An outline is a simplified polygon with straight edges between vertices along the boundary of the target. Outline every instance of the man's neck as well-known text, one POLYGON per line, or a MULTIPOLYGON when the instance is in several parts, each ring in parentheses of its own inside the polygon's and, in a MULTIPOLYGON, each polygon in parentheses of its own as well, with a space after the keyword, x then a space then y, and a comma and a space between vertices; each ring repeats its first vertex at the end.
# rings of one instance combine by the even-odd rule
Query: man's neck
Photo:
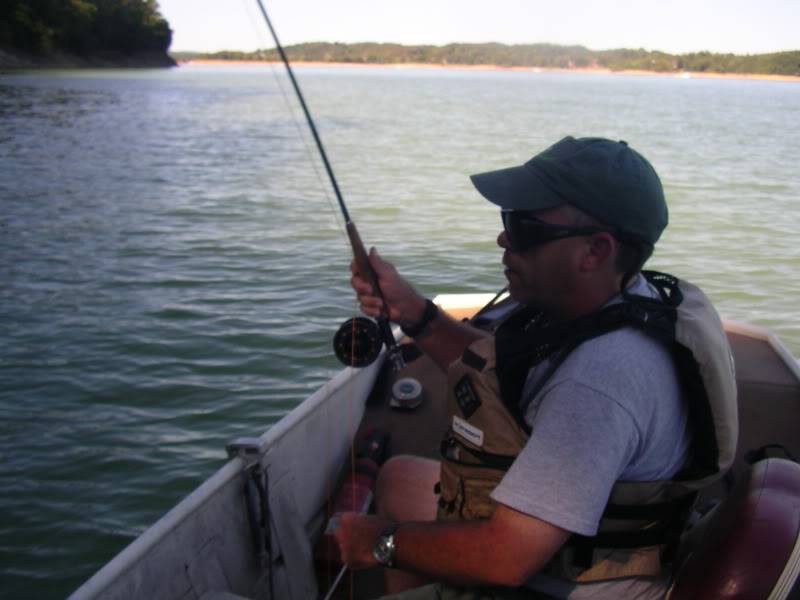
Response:
MULTIPOLYGON (((621 293, 622 277, 621 276, 602 285, 585 286, 581 289, 577 289, 566 302, 555 311, 545 311, 552 320, 562 322, 572 320, 592 314, 600 310, 621 293)), ((638 277, 638 273, 626 283, 626 289, 630 289, 635 283, 638 277)))

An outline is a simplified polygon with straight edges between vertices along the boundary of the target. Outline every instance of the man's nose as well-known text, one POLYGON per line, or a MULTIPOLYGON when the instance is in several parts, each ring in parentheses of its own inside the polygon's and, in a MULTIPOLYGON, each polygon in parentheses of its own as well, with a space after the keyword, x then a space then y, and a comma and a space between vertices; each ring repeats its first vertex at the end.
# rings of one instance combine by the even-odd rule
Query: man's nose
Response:
POLYGON ((502 230, 497 237, 497 245, 507 250, 511 249, 510 241, 509 241, 507 233, 505 230, 502 230))

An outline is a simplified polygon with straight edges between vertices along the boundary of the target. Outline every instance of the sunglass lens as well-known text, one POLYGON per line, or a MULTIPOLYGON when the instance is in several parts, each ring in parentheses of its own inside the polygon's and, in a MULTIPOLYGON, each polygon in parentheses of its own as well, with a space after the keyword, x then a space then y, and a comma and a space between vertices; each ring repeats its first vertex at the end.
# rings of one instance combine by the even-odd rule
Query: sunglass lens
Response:
POLYGON ((512 249, 518 252, 522 252, 533 245, 527 238, 529 233, 520 218, 519 214, 512 211, 504 211, 501 213, 504 228, 508 237, 512 249))

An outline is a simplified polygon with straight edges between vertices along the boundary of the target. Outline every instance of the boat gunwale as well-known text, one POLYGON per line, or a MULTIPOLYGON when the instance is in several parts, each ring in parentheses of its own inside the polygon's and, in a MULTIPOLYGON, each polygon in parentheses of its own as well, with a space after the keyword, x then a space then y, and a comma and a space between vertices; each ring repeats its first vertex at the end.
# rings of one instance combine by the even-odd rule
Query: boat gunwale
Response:
POLYGON ((800 363, 797 358, 793 356, 789 350, 772 330, 766 327, 761 326, 729 319, 723 319, 723 325, 726 332, 741 335, 766 342, 770 347, 780 358, 786 367, 797 380, 800 381, 800 363))
MULTIPOLYGON (((141 559, 166 536, 173 531, 205 505, 207 501, 241 474, 246 465, 241 457, 233 457, 145 530, 68 596, 68 600, 78 600, 98 597, 128 571, 136 566, 141 559)), ((259 455, 261 459, 269 452, 269 448, 302 423, 304 419, 338 391, 357 378, 376 375, 384 359, 384 351, 378 360, 368 367, 361 369, 349 367, 344 368, 283 417, 259 437, 259 455)))

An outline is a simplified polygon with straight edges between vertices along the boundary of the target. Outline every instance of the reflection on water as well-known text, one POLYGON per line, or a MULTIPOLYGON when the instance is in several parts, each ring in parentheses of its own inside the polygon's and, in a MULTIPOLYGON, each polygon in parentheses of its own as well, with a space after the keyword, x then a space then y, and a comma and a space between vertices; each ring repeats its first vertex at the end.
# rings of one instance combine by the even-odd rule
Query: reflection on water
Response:
MULTIPOLYGON (((52 72, 48 74, 0 76, 0 326, 0 399, 5 417, 0 425, 0 560, 5 596, 63 597, 215 469, 230 438, 261 433, 336 371, 329 340, 338 323, 355 311, 347 276, 349 255, 343 231, 297 108, 287 105, 268 67, 236 68, 186 67, 169 71, 52 72)), ((726 317, 772 326, 795 354, 800 354, 800 329, 796 317, 800 184, 795 174, 800 86, 795 83, 510 72, 297 68, 349 206, 366 241, 381 248, 426 293, 497 290, 503 280, 494 239, 500 224, 497 213, 470 188, 467 174, 518 163, 566 134, 601 135, 627 140, 651 159, 663 177, 672 220, 651 265, 702 283, 726 317)))

